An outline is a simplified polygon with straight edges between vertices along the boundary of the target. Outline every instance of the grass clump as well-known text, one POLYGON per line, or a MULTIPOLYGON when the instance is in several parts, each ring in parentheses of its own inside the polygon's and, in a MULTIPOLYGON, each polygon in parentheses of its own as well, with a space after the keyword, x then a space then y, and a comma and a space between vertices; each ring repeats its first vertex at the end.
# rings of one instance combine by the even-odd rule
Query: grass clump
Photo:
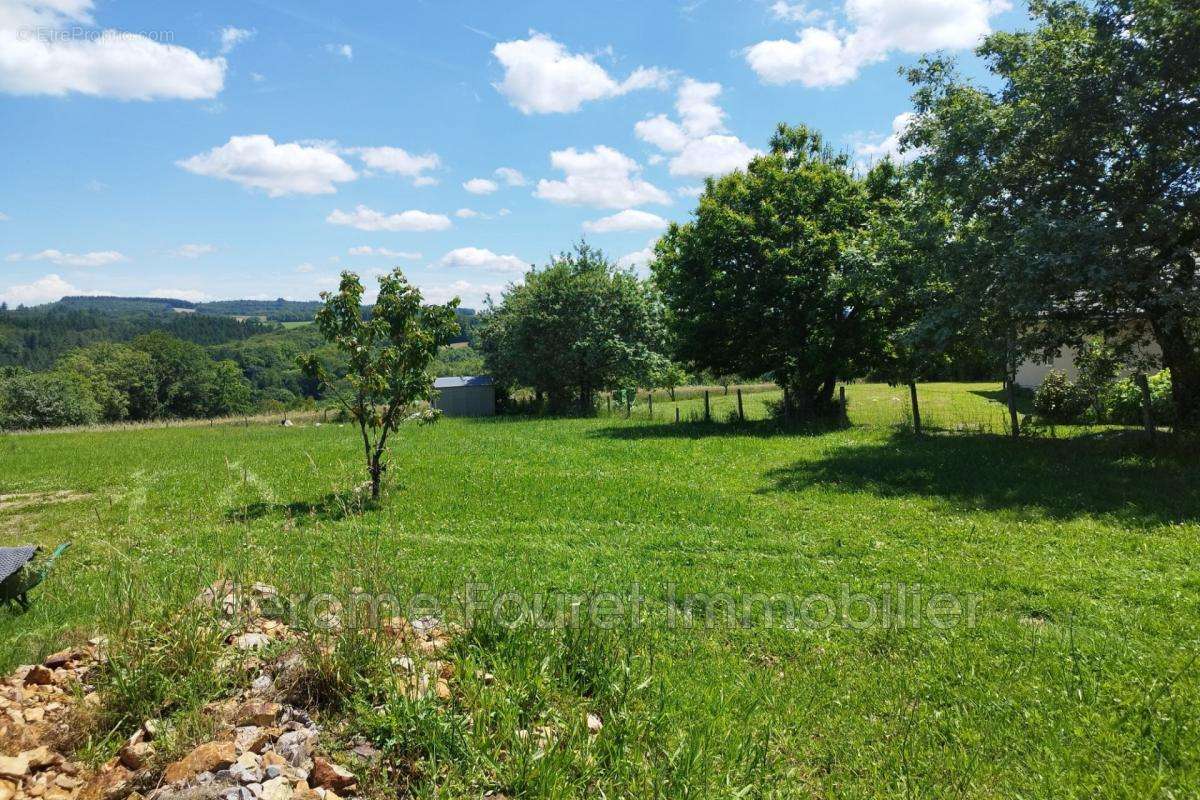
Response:
POLYGON ((509 625, 482 618, 451 646, 441 662, 443 674, 452 675, 450 695, 441 699, 434 694, 414 696, 405 681, 385 681, 354 698, 347 736, 364 739, 381 751, 385 769, 376 776, 375 793, 426 798, 475 798, 493 793, 511 797, 682 797, 695 796, 768 797, 770 767, 765 737, 746 731, 724 740, 709 727, 690 725, 668 710, 661 682, 655 681, 646 643, 634 629, 605 630, 585 625, 547 629, 524 623, 509 625))

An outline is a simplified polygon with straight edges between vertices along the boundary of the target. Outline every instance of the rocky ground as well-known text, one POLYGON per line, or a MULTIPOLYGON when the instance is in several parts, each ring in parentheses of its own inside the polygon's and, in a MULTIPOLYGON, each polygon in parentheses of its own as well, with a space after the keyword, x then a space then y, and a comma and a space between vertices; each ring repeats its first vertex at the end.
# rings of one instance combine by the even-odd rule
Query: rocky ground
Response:
MULTIPOLYGON (((89 709, 98 708, 105 700, 94 688, 96 675, 105 668, 105 642, 99 638, 80 648, 56 653, 42 664, 20 667, 0 685, 0 800, 336 800, 358 796, 358 779, 343 763, 362 769, 379 756, 368 742, 353 743, 340 752, 327 752, 332 740, 309 711, 288 702, 288 690, 304 667, 302 652, 327 646, 279 621, 265 617, 261 609, 276 595, 272 587, 257 583, 245 591, 225 582, 208 587, 196 600, 215 609, 232 664, 251 671, 249 686, 206 706, 216 733, 209 741, 191 744, 177 752, 160 752, 169 721, 147 719, 124 744, 117 755, 99 766, 84 764, 71 750, 89 709)), ((438 621, 394 619, 384 622, 382 632, 396 641, 396 676, 413 696, 451 697, 452 667, 436 657, 449 641, 438 621)), ((326 621, 337 628, 337 617, 326 621)))

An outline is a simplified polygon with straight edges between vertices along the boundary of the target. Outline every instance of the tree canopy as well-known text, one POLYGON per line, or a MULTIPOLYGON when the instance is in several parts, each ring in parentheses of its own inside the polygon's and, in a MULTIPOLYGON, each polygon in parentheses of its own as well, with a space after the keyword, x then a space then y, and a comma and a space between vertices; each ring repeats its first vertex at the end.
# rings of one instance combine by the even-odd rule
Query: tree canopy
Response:
POLYGON ((1032 30, 991 34, 978 49, 995 79, 988 88, 965 81, 946 60, 927 60, 911 73, 918 116, 906 139, 923 153, 916 166, 954 214, 960 255, 956 262, 956 290, 965 307, 990 321, 992 332, 1008 329, 1010 365, 1020 352, 1048 354, 1064 344, 1080 344, 1089 334, 1104 333, 1128 355, 1151 337, 1161 348, 1163 362, 1171 371, 1180 426, 1200 427, 1200 286, 1196 281, 1200 231, 1200 6, 1183 0, 1103 0, 1094 4, 1064 0, 1032 0, 1030 10, 1038 24, 1032 30))
POLYGON ((880 208, 882 183, 857 178, 846 155, 834 153, 818 134, 805 127, 780 126, 772 139, 769 153, 751 161, 745 169, 708 182, 692 221, 672 226, 658 244, 652 270, 665 298, 680 360, 714 373, 769 374, 784 388, 790 412, 807 417, 831 412, 835 383, 863 369, 877 340, 881 309, 879 261, 867 255, 865 244, 873 212, 880 208))
POLYGON ((363 287, 357 275, 343 271, 338 291, 321 293, 324 303, 315 320, 320 333, 340 351, 346 362, 345 378, 339 381, 316 354, 305 354, 297 360, 304 373, 328 389, 359 426, 373 499, 379 497, 388 439, 413 404, 433 398, 433 380, 429 368, 439 349, 461 331, 456 316, 457 298, 444 306, 423 305, 421 291, 407 282, 399 268, 379 278, 379 293, 368 320, 362 317, 363 287))
POLYGON ((586 412, 592 409, 597 390, 649 385, 664 363, 665 337, 661 301, 653 286, 611 263, 601 251, 582 242, 552 260, 546 268, 527 272, 523 283, 507 287, 499 304, 485 311, 478 332, 487 367, 504 389, 528 387, 547 399, 552 410, 559 412, 574 408, 586 412))

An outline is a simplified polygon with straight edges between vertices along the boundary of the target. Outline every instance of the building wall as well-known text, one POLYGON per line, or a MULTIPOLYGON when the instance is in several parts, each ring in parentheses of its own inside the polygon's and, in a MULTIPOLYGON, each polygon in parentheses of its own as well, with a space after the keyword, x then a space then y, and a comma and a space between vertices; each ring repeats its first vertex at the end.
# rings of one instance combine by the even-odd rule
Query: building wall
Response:
POLYGON ((479 386, 453 387, 439 390, 440 394, 433 405, 449 417, 474 417, 491 416, 495 414, 495 394, 494 385, 479 386))
MULTIPOLYGON (((1079 352, 1075 348, 1065 347, 1059 353, 1050 363, 1043 363, 1027 360, 1019 366, 1016 377, 1016 382, 1019 387, 1031 389, 1038 389, 1047 374, 1052 371, 1059 371, 1064 373, 1070 380, 1075 381, 1078 377, 1078 370, 1075 362, 1079 352)), ((1161 356, 1161 351, 1156 342, 1150 342, 1147 346, 1140 348, 1140 353, 1145 356, 1151 356, 1159 360, 1161 356)), ((1127 370, 1121 374, 1127 375, 1131 372, 1127 370)))

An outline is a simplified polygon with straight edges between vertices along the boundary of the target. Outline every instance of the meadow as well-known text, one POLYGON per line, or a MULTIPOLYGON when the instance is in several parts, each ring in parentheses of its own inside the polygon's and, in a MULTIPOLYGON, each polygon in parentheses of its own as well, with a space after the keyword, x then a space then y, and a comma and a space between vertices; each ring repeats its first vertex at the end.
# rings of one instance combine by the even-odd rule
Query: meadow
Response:
POLYGON ((445 421, 398 432, 381 505, 356 511, 351 488, 364 480, 357 431, 347 424, 223 425, 6 435, 0 444, 0 544, 75 542, 27 614, 0 613, 0 670, 44 656, 74 638, 126 630, 131 618, 158 619, 220 576, 263 581, 292 593, 427 595, 453 616, 468 592, 491 598, 513 591, 531 607, 537 598, 641 598, 634 616, 577 649, 598 664, 562 668, 567 675, 609 675, 609 688, 628 681, 609 716, 629 715, 628 726, 608 724, 596 748, 513 765, 506 759, 532 711, 597 698, 603 691, 546 691, 535 675, 554 671, 547 635, 484 624, 457 657, 482 662, 509 689, 483 704, 469 731, 448 732, 446 717, 375 719, 375 729, 437 767, 410 790, 423 797, 480 797, 484 785, 512 796, 811 797, 1188 797, 1200 794, 1200 473, 1194 456, 1123 431, 1059 430, 1056 438, 1006 439, 998 384, 937 384, 921 387, 925 423, 943 431, 917 439, 905 431, 906 390, 874 385, 849 386, 850 428, 784 431, 764 419, 770 392, 745 393, 746 423, 729 422, 737 395, 711 391, 712 423, 697 421, 704 403, 695 395, 645 406, 586 419, 508 418, 445 421))

